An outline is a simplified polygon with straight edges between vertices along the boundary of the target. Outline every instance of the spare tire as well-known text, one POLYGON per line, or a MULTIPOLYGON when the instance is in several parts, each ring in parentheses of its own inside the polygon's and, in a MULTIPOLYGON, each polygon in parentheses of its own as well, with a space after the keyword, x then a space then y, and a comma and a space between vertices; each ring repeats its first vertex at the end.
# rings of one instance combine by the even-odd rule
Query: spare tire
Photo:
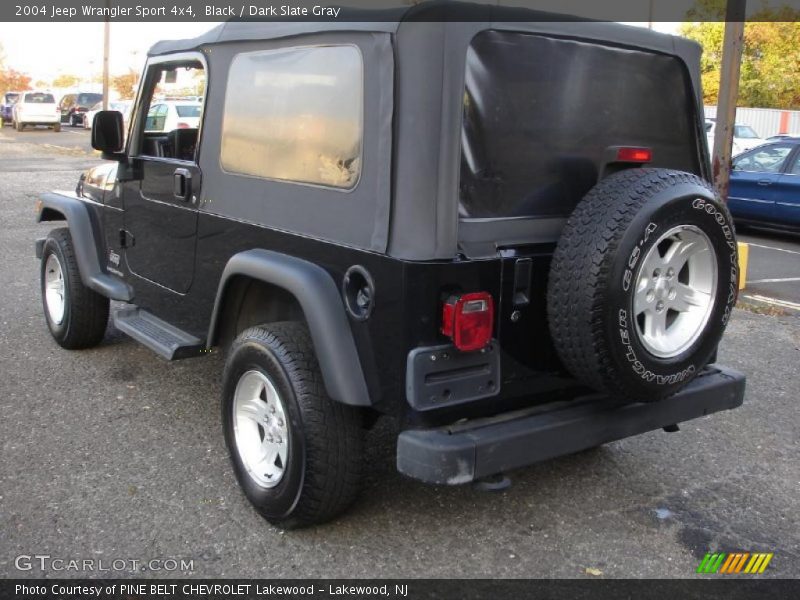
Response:
POLYGON ((580 381, 593 388, 634 401, 655 401, 677 392, 701 371, 714 354, 737 298, 738 284, 737 246, 731 216, 708 183, 695 175, 667 169, 637 168, 616 173, 599 182, 579 203, 562 232, 550 268, 547 300, 549 325, 554 345, 565 367, 580 381))

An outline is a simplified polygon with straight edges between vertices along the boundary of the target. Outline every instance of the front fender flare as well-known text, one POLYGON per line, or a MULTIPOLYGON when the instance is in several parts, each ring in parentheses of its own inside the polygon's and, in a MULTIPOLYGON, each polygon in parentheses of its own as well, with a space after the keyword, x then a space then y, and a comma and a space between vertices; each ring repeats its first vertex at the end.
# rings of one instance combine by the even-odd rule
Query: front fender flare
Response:
POLYGON ((334 400, 353 406, 371 406, 370 397, 348 320, 336 285, 329 273, 319 266, 305 260, 262 249, 253 249, 236 254, 226 264, 219 284, 207 338, 210 345, 214 339, 227 284, 232 277, 242 275, 280 287, 293 295, 300 304, 309 328, 327 393, 334 400))
POLYGON ((111 299, 129 302, 134 298, 131 287, 124 282, 111 276, 102 268, 100 259, 102 244, 98 243, 96 229, 93 225, 89 208, 85 201, 73 196, 52 192, 40 195, 36 218, 37 222, 66 219, 69 228, 81 278, 84 285, 111 299))

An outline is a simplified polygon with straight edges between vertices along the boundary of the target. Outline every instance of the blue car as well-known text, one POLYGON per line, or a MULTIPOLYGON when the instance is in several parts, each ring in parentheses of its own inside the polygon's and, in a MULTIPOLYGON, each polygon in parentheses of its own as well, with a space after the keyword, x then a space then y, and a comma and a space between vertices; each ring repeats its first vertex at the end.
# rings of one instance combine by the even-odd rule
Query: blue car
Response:
POLYGON ((0 99, 0 124, 10 124, 13 119, 12 113, 14 104, 19 100, 20 92, 6 92, 0 99))
POLYGON ((800 136, 768 143, 734 157, 731 172, 728 206, 736 222, 746 225, 756 225, 787 230, 800 231, 800 136))

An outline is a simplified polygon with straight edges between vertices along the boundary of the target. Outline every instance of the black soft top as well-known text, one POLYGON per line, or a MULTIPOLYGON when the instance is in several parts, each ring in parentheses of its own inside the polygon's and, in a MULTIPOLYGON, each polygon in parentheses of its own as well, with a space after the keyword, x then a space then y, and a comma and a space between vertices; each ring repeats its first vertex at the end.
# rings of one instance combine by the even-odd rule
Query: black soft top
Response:
MULTIPOLYGON (((336 21, 229 21, 193 39, 159 42, 150 49, 150 56, 156 60, 167 54, 220 49, 207 55, 224 70, 234 52, 262 39, 271 48, 285 39, 319 44, 358 40, 372 74, 366 81, 364 94, 375 113, 365 123, 364 139, 373 145, 373 168, 348 197, 352 212, 341 210, 341 203, 330 203, 338 207, 335 215, 319 211, 319 223, 311 223, 308 216, 314 192, 275 182, 258 182, 258 190, 244 190, 247 180, 225 176, 215 159, 205 164, 209 193, 223 198, 245 197, 267 186, 281 186, 282 194, 293 199, 280 212, 283 228, 410 260, 452 259, 466 235, 459 218, 458 190, 467 50, 475 36, 486 30, 529 33, 547 37, 563 38, 677 57, 685 67, 690 94, 694 99, 698 131, 702 131, 702 101, 700 81, 700 46, 692 41, 638 27, 511 7, 444 1, 397 9, 367 10, 343 10, 336 21)), ((541 219, 533 229, 527 225, 521 235, 541 241, 556 241, 563 220, 541 219)), ((223 105, 224 85, 210 85, 206 101, 223 105)), ((246 203, 248 213, 236 216, 257 222, 268 217, 253 212, 262 208, 260 203, 246 203)), ((515 239, 511 222, 501 233, 489 232, 493 243, 515 239)), ((219 124, 206 127, 206 137, 219 144, 219 124)), ((708 171, 707 160, 701 156, 703 174, 708 171)))
MULTIPOLYGON (((446 22, 453 24, 482 22, 489 26, 502 23, 505 29, 531 30, 531 24, 542 23, 572 25, 594 23, 605 25, 605 41, 651 49, 670 50, 673 44, 667 40, 685 40, 643 28, 593 20, 575 16, 515 7, 442 0, 403 7, 383 9, 358 9, 343 7, 337 20, 295 21, 278 19, 259 21, 244 21, 230 20, 195 38, 159 41, 150 48, 149 55, 154 56, 197 49, 203 46, 234 41, 263 40, 278 39, 325 32, 348 31, 396 33, 403 23, 446 22)), ((565 34, 574 30, 570 26, 565 34)))

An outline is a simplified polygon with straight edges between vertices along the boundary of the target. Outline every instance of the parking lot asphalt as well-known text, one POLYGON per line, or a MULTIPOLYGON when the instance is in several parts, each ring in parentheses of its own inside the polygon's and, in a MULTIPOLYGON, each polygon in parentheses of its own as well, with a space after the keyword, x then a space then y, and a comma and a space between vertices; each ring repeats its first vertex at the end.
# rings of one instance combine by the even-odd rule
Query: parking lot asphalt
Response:
POLYGON ((80 127, 72 127, 66 124, 62 124, 61 131, 57 132, 42 126, 28 127, 22 132, 18 132, 6 123, 0 132, 5 137, 12 140, 32 144, 57 151, 63 149, 82 152, 88 154, 93 152, 91 145, 91 131, 80 127))
POLYGON ((768 232, 751 229, 743 229, 738 236, 739 240, 749 244, 749 263, 745 289, 741 296, 744 301, 770 306, 800 314, 800 234, 768 232))
MULTIPOLYGON (((80 170, 95 161, 3 133, 0 140, 0 348, 0 577, 106 576, 110 573, 16 569, 18 555, 46 554, 54 558, 119 560, 181 559, 193 561, 191 570, 171 572, 137 571, 139 575, 198 577, 692 577, 706 551, 775 552, 764 577, 800 577, 800 417, 800 312, 775 317, 736 309, 720 349, 720 361, 748 374, 747 396, 743 408, 682 424, 680 433, 653 432, 510 473, 512 486, 504 492, 486 493, 471 487, 429 487, 401 477, 394 468, 394 425, 386 420, 368 435, 365 493, 349 513, 329 525, 287 533, 270 526, 252 510, 236 486, 222 437, 218 404, 222 358, 219 354, 170 364, 110 327, 104 342, 95 349, 77 352, 62 351, 50 337, 43 320, 33 242, 55 225, 34 223, 33 202, 39 191, 74 188, 80 170)), ((759 254, 751 256, 750 278, 777 278, 753 270, 765 268, 759 254)))

